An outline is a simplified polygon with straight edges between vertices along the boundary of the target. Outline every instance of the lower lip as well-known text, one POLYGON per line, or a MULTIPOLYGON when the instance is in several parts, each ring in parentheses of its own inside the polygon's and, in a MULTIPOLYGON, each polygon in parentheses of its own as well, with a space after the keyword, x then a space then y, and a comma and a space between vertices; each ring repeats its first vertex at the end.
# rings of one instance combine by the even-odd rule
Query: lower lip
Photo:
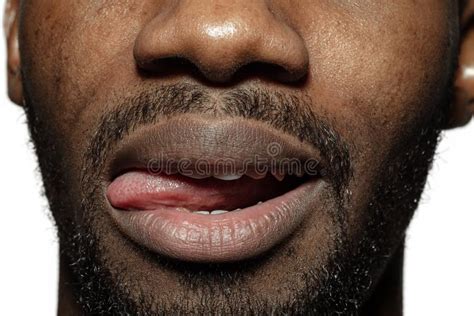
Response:
POLYGON ((324 183, 319 179, 315 179, 302 184, 296 188, 282 195, 254 206, 221 214, 197 214, 170 207, 162 207, 154 210, 132 211, 110 208, 111 214, 121 231, 138 243, 157 253, 173 258, 185 261, 204 262, 222 262, 244 260, 261 254, 277 245, 294 232, 311 210, 311 198, 324 183))

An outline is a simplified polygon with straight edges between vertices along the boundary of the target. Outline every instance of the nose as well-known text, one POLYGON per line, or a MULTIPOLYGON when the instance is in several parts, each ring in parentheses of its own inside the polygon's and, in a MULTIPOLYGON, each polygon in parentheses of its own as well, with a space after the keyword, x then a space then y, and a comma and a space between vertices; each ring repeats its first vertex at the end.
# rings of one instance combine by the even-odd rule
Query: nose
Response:
POLYGON ((285 17, 274 13, 268 6, 268 0, 188 0, 186 1, 176 1, 168 8, 158 7, 151 20, 145 25, 137 36, 134 48, 134 57, 138 67, 147 71, 158 71, 159 65, 171 60, 183 60, 194 65, 207 80, 221 83, 231 80, 238 71, 252 65, 260 69, 266 69, 266 75, 272 79, 288 82, 295 82, 307 75, 309 60, 305 42, 291 26, 285 22, 285 17))

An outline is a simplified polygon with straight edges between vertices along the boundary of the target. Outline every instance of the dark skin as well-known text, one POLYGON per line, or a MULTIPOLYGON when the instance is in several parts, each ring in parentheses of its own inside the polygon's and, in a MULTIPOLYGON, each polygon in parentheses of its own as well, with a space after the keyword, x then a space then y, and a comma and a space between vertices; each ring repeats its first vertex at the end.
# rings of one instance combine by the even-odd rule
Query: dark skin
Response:
MULTIPOLYGON (((306 312, 379 315, 402 315, 402 277, 404 233, 421 194, 440 130, 466 125, 473 115, 474 82, 463 70, 474 65, 474 41, 469 27, 474 11, 474 0, 464 3, 449 0, 401 1, 165 1, 23 1, 9 0, 6 12, 8 48, 8 91, 12 101, 25 107, 52 211, 58 227, 61 251, 59 315, 106 312, 92 297, 110 297, 111 310, 145 314, 176 311, 176 306, 182 306, 182 312, 270 312, 269 306, 279 306, 275 311, 293 313, 306 312), (102 196, 87 192, 84 187, 95 187, 92 170, 84 169, 84 156, 104 113, 117 111, 117 104, 109 100, 133 95, 133 90, 183 82, 199 85, 213 97, 219 107, 221 94, 242 86, 311 97, 311 111, 325 118, 348 145, 353 174, 344 194, 344 224, 341 230, 323 210, 315 212, 296 234, 269 256, 246 265, 225 267, 227 275, 239 279, 237 285, 229 284, 229 297, 209 290, 228 280, 205 267, 166 263, 121 234, 100 206, 102 196), (187 62, 177 67, 168 57, 178 57, 187 62), (192 281, 199 272, 207 273, 208 280, 192 281), (234 309, 236 301, 249 298, 241 310, 234 309), (90 266, 96 267, 100 278, 94 279, 90 266), (311 293, 306 299, 295 293, 311 293), (319 300, 313 309, 303 308, 319 300), (212 297, 215 304, 201 302, 212 297), (90 241, 93 247, 80 247, 90 241), (338 272, 342 281, 334 280, 338 272)), ((321 208, 334 209, 340 200, 329 190, 321 200, 321 208)))

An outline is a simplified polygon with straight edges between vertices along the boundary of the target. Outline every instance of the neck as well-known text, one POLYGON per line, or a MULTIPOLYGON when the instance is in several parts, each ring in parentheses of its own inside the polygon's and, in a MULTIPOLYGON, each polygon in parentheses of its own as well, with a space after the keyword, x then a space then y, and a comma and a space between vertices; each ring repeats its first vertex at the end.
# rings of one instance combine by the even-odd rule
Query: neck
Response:
POLYGON ((71 276, 67 261, 64 257, 64 255, 60 255, 59 287, 58 300, 58 308, 57 312, 58 316, 70 316, 83 315, 82 309, 76 301, 74 293, 75 289, 72 283, 73 278, 71 276))
POLYGON ((401 245, 387 266, 382 276, 373 291, 372 295, 363 308, 361 314, 365 316, 381 315, 390 316, 403 316, 403 274, 404 252, 404 243, 401 245))
MULTIPOLYGON (((393 316, 403 316, 403 279, 404 245, 402 244, 388 265, 378 283, 374 289, 371 297, 362 309, 361 315, 368 316, 378 315, 393 316)), ((81 307, 76 303, 73 284, 71 283, 72 278, 65 258, 61 255, 60 262, 59 293, 58 302, 58 316, 67 316, 82 315, 81 307)))

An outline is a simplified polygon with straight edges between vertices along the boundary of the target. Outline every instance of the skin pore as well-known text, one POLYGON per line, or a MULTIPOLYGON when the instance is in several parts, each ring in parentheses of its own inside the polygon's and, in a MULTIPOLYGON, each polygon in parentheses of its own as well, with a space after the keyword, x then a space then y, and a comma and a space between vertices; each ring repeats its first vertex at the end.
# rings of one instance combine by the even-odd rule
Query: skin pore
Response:
MULTIPOLYGON (((463 68, 472 65, 471 4, 445 0, 410 1, 216 0, 200 1, 140 0, 101 1, 11 1, 7 3, 5 24, 8 42, 9 95, 13 101, 24 106, 52 214, 57 225, 61 252, 59 315, 96 314, 129 314, 144 315, 170 313, 223 314, 333 314, 402 315, 402 277, 404 233, 421 196, 441 130, 466 124, 472 116, 472 82, 463 76, 463 68), (107 168, 116 149, 124 141, 148 127, 180 117, 195 117, 209 124, 221 119, 241 119, 275 128, 280 134, 316 147, 329 162, 322 191, 313 198, 319 202, 293 234, 265 254, 239 262, 211 263, 186 262, 165 257, 132 240, 117 227, 109 212, 111 207, 105 196, 107 168)), ((184 132, 189 125, 175 125, 184 132)))

